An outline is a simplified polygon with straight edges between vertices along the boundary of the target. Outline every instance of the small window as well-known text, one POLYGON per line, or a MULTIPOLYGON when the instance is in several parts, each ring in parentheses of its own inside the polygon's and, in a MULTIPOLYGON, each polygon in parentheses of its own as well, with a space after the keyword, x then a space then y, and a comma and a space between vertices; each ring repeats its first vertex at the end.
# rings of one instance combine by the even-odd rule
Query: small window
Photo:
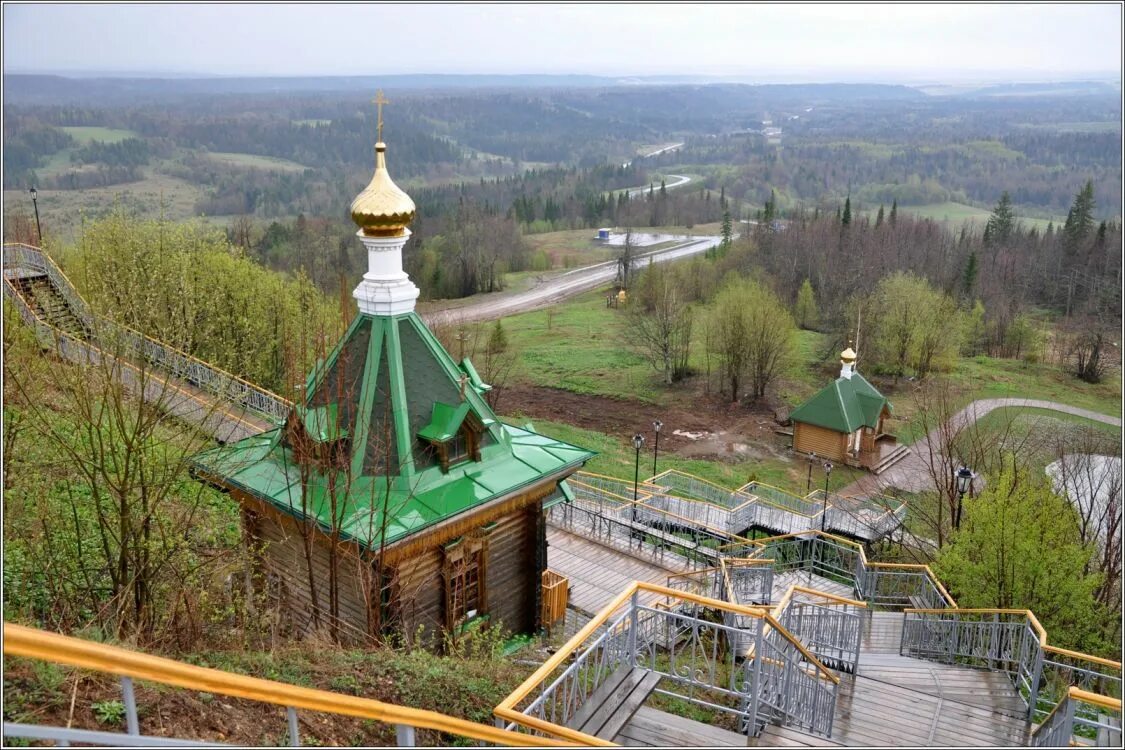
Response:
POLYGON ((466 434, 468 429, 467 425, 462 427, 458 432, 447 444, 447 455, 448 465, 452 465, 470 459, 470 436, 466 434))

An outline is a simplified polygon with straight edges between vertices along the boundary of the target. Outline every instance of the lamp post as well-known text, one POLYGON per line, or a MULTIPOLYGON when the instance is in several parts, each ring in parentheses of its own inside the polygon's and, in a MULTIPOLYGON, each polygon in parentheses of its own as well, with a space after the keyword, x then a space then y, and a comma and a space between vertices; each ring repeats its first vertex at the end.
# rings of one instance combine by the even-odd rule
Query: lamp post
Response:
POLYGON ((811 478, 813 466, 817 456, 811 451, 807 453, 808 465, 807 483, 806 490, 806 496, 811 490, 811 478))
POLYGON ((33 204, 37 229, 38 244, 42 247, 42 235, 39 214, 37 204, 37 190, 34 186, 29 189, 29 191, 33 204))
POLYGON ((655 477, 657 473, 657 460, 659 444, 659 437, 663 424, 661 420, 656 420, 652 423, 655 434, 653 468, 653 476, 655 477))
POLYGON ((821 526, 821 531, 825 532, 825 520, 827 503, 829 479, 833 466, 831 462, 825 462, 823 466, 825 473, 825 483, 822 507, 821 526))
POLYGON ((958 495, 958 499, 954 519, 954 529, 959 528, 962 512, 964 496, 970 489, 973 478, 973 472, 968 466, 961 465, 954 473, 956 488, 958 495))
POLYGON ((636 521, 636 506, 638 499, 639 469, 639 454, 645 443, 644 435, 638 434, 633 435, 633 443, 635 450, 636 459, 635 464, 635 470, 634 491, 632 517, 634 524, 636 521))

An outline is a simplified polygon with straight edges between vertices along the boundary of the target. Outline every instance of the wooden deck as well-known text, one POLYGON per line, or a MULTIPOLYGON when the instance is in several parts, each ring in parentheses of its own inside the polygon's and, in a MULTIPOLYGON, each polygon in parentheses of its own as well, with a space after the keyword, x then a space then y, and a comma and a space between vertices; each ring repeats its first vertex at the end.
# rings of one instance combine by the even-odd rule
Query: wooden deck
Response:
MULTIPOLYGON (((665 585, 669 575, 686 571, 686 567, 667 567, 675 564, 670 556, 666 567, 648 562, 550 525, 547 532, 548 566, 570 580, 570 606, 582 613, 591 616, 601 610, 618 594, 636 580, 665 585)), ((639 599, 641 603, 651 605, 662 598, 656 594, 642 593, 639 599)))
POLYGON ((821 576, 801 571, 789 571, 780 573, 775 573, 773 581, 772 600, 777 603, 793 584, 848 598, 854 598, 855 594, 852 587, 835 582, 821 576))
MULTIPOLYGON (((983 699, 972 705, 940 696, 946 685, 954 685, 955 675, 930 675, 933 694, 864 676, 863 655, 860 656, 860 675, 841 679, 831 739, 850 746, 1006 746, 1027 744, 1028 728, 1023 720, 992 710, 987 701, 983 699)), ((912 670, 916 679, 930 671, 931 663, 899 656, 899 680, 912 670)), ((956 669, 951 672, 971 672, 956 669)))
POLYGON ((623 746, 638 747, 747 747, 747 736, 647 707, 641 706, 613 741, 623 746))

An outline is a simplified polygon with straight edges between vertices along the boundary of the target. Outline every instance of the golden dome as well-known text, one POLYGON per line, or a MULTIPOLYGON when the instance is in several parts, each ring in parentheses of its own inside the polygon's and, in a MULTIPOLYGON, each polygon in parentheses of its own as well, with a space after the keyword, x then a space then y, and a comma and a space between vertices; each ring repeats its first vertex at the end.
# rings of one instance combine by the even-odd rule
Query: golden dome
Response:
POLYGON ((362 230, 365 236, 384 237, 402 236, 406 228, 415 217, 416 208, 412 199, 393 182, 387 170, 385 160, 386 144, 380 141, 375 145, 376 155, 376 167, 374 175, 367 187, 354 199, 350 207, 351 218, 362 230))
POLYGON ((850 346, 841 353, 841 361, 848 363, 854 363, 857 356, 853 350, 850 346))

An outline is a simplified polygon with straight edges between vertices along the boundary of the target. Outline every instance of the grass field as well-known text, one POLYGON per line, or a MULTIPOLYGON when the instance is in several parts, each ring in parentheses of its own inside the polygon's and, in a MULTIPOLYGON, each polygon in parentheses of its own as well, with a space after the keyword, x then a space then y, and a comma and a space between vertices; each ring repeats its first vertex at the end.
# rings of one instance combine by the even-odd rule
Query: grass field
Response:
POLYGON ((212 152, 207 154, 208 158, 227 165, 244 168, 252 168, 272 171, 293 172, 301 172, 308 168, 303 165, 287 160, 274 157, 254 155, 242 153, 220 152, 212 152))
MULTIPOLYGON (((81 217, 94 218, 109 212, 117 203, 146 217, 156 217, 162 213, 170 219, 181 220, 195 216, 195 203, 203 194, 202 189, 183 180, 158 173, 150 168, 145 168, 146 178, 137 182, 84 190, 64 191, 39 189, 37 199, 45 237, 66 240, 76 237, 81 228, 81 217)), ((3 192, 5 207, 21 207, 29 216, 33 208, 25 190, 7 190, 3 192)))
MULTIPOLYGON (((806 492, 807 463, 803 461, 778 459, 752 459, 736 463, 682 458, 662 452, 658 457, 657 472, 673 469, 692 474, 717 484, 733 489, 750 481, 760 481, 803 496, 806 492)), ((595 451, 599 454, 586 465, 585 470, 632 481, 634 477, 636 452, 627 439, 558 422, 536 419, 531 421, 537 432, 595 451)), ((840 465, 830 475, 829 489, 838 489, 856 480, 860 476, 859 471, 840 465)), ((640 457, 640 476, 642 480, 650 476, 652 467, 652 449, 647 447, 640 457)), ((530 421, 520 414, 504 416, 504 420, 518 426, 530 421)), ((813 472, 813 489, 823 486, 823 472, 816 467, 813 472)))
POLYGON ((69 134, 82 146, 97 140, 106 143, 116 143, 131 137, 137 137, 136 133, 130 130, 109 128, 96 126, 83 126, 81 127, 65 127, 59 128, 69 134))
POLYGON ((318 127, 331 124, 332 120, 330 119, 300 119, 291 121, 293 125, 318 127))
MULTIPOLYGON (((952 202, 916 206, 899 205, 899 211, 923 218, 928 218, 945 224, 951 227, 958 227, 966 222, 974 223, 978 228, 982 228, 991 214, 989 210, 978 208, 964 204, 952 202)), ((1017 220, 1027 226, 1035 226, 1042 232, 1052 220, 1017 216, 1017 220)), ((1053 220, 1056 227, 1060 227, 1065 218, 1057 218, 1053 220)))

